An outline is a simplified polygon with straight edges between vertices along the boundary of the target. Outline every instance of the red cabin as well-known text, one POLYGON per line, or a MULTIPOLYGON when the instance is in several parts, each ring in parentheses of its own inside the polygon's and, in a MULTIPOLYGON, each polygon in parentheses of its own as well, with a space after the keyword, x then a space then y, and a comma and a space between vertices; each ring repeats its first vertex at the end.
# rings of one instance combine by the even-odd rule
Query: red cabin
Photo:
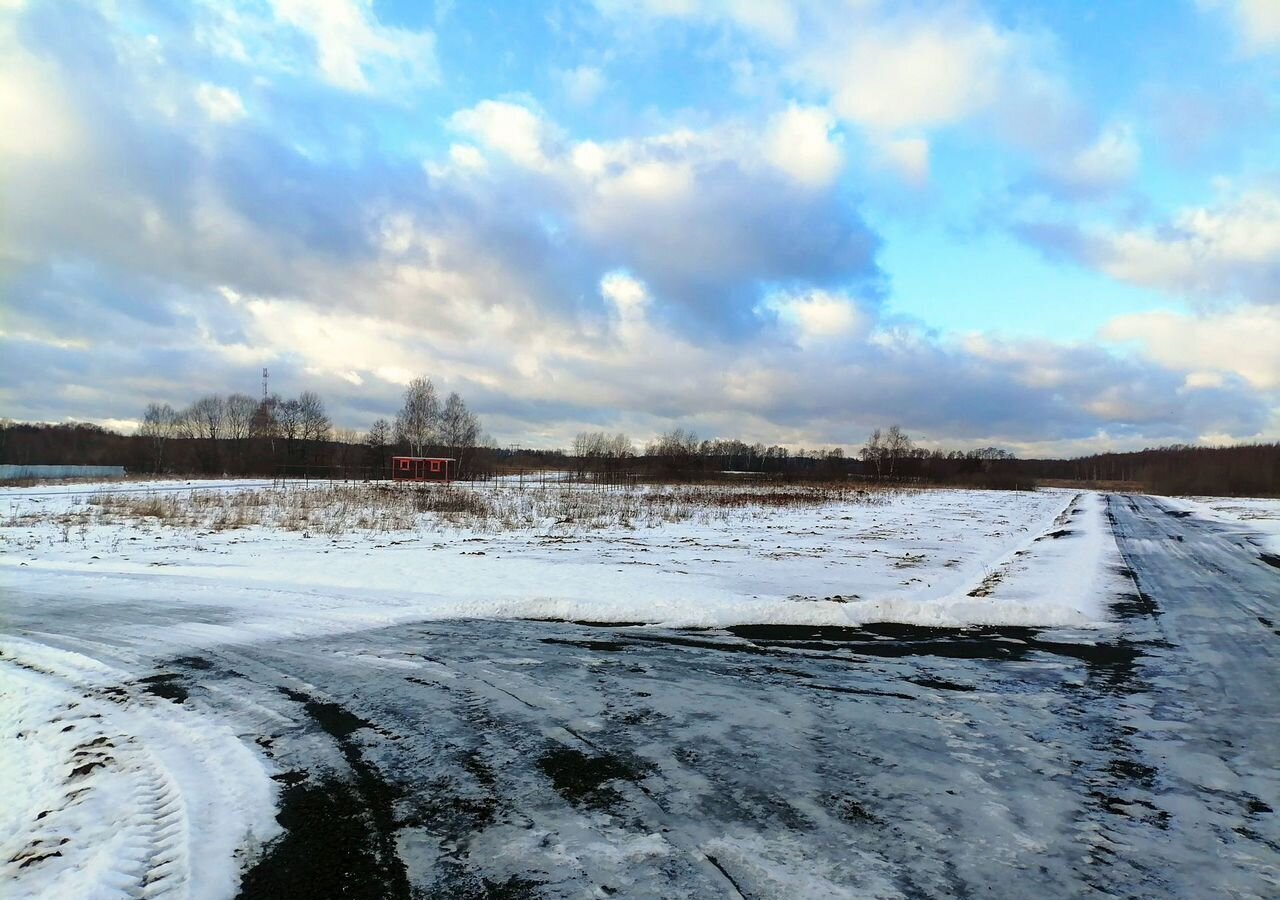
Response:
POLYGON ((415 457, 393 456, 392 461, 392 479, 412 481, 452 481, 456 460, 452 458, 434 457, 415 457))

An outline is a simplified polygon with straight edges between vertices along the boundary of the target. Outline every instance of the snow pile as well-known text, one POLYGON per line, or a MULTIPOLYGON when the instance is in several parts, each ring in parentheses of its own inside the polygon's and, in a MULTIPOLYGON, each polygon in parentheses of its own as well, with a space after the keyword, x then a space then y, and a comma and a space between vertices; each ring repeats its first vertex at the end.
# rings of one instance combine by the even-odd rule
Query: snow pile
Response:
POLYGON ((0 783, 5 784, 5 801, 0 806, 0 879, 6 884, 5 897, 178 896, 213 899, 232 896, 238 887, 240 862, 280 830, 274 820, 274 785, 260 759, 226 727, 201 714, 121 682, 123 674, 89 658, 14 638, 0 640, 0 783))

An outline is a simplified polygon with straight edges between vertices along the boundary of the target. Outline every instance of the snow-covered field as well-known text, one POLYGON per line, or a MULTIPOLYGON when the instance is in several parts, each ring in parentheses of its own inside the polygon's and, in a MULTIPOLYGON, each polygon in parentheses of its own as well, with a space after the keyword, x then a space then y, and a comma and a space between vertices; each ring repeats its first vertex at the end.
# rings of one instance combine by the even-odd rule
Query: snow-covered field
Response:
MULTIPOLYGON (((208 513, 229 495, 269 489, 269 483, 226 481, 6 489, 0 492, 0 575, 7 589, 46 606, 50 621, 75 621, 79 636, 29 618, 21 635, 0 627, 0 779, 7 787, 0 813, 0 874, 16 897, 113 896, 231 896, 243 867, 276 832, 276 765, 256 740, 287 717, 264 699, 249 726, 231 694, 213 702, 187 702, 181 684, 147 672, 237 649, 328 638, 358 641, 373 629, 431 620, 524 618, 644 623, 661 629, 749 625, 854 626, 878 622, 941 625, 1065 626, 1109 630, 1108 603, 1127 586, 1101 496, 1066 492, 921 491, 774 507, 765 504, 697 509, 682 501, 660 516, 590 526, 528 516, 511 528, 432 511, 370 527, 302 528, 278 524, 212 525, 210 521, 129 517, 107 491, 208 513)), ((400 657, 377 654, 359 659, 376 671, 396 672, 400 657)), ((324 486, 311 486, 308 502, 328 509, 324 486)), ((476 491, 523 491, 507 482, 476 491)), ((422 662, 404 663, 423 678, 422 662)))
POLYGON ((1229 525, 1238 526, 1240 532, 1254 535, 1262 540, 1264 549, 1271 554, 1280 555, 1280 499, 1199 497, 1166 498, 1168 503, 1203 518, 1229 525))
MULTIPOLYGON (((158 628, 157 639, 234 640, 360 628, 428 618, 509 617, 652 623, 670 626, 722 626, 746 623, 849 625, 883 621, 928 625, 1089 625, 1106 619, 1099 588, 1116 556, 1097 495, 1060 492, 923 491, 893 494, 884 500, 791 507, 719 509, 649 526, 580 528, 547 521, 512 530, 467 527, 430 512, 417 516, 409 530, 353 529, 337 534, 254 525, 242 528, 176 527, 154 519, 123 519, 103 514, 90 487, 59 490, 0 490, 0 568, 13 586, 50 595, 91 592, 99 598, 183 597, 184 602, 216 604, 234 612, 223 634, 171 635, 158 628), (1044 537, 1068 532, 1071 540, 1044 537)), ((135 497, 254 490, 260 483, 216 482, 177 487, 172 483, 121 487, 135 497)))

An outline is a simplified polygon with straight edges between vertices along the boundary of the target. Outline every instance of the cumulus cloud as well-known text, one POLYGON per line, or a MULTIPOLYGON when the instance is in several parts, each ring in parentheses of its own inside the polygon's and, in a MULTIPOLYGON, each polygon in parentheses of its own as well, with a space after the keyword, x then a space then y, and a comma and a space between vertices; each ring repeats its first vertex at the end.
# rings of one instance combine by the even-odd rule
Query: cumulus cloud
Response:
MULTIPOLYGON (((93 9, 50 4, 30 10, 28 61, 39 69, 43 94, 61 117, 63 153, 34 155, 0 142, 0 164, 9 180, 1 251, 9 278, 0 341, 0 401, 11 416, 129 420, 151 399, 179 405, 207 391, 253 390, 262 364, 286 394, 312 387, 324 393, 340 425, 361 427, 394 409, 404 380, 425 371, 465 395, 500 439, 563 445, 579 427, 620 427, 641 437, 677 422, 714 434, 809 444, 857 442, 874 425, 896 420, 927 438, 988 443, 1192 439, 1203 433, 1255 434, 1270 415, 1263 389, 1209 363, 1049 342, 960 341, 885 317, 877 237, 840 186, 841 147, 834 121, 817 102, 771 107, 776 116, 635 127, 624 137, 583 140, 524 100, 490 98, 456 111, 435 150, 380 153, 358 128, 370 106, 334 107, 338 123, 315 123, 311 81, 293 86, 285 67, 265 64, 251 27, 233 32, 245 47, 239 63, 218 18, 197 35, 118 28, 93 9), (252 112, 231 128, 209 128, 200 87, 252 84, 252 112)), ((361 40, 355 63, 334 48, 320 77, 378 89, 378 51, 361 40)), ((763 16, 750 32, 786 44, 788 19, 763 16)), ((928 154, 924 144, 899 147, 904 169, 922 171, 928 154)), ((304 36, 306 72, 323 39, 304 36)), ((368 5, 356 6, 374 35, 381 33, 368 5)), ((342 103, 373 103, 357 91, 342 103)))
POLYGON ((751 329, 762 283, 804 280, 823 285, 875 281, 874 237, 852 209, 839 203, 829 188, 840 153, 827 132, 831 122, 818 111, 795 107, 767 125, 764 134, 737 126, 696 131, 681 129, 640 138, 577 142, 559 137, 560 129, 527 107, 505 102, 485 101, 453 115, 450 121, 518 168, 508 176, 523 186, 527 200, 540 203, 543 226, 551 225, 565 255, 577 249, 631 269, 649 284, 668 314, 727 334, 751 329), (783 133, 808 143, 782 149, 775 139, 783 133))
MULTIPOLYGON (((802 0, 767 5, 767 14, 748 2, 686 3, 667 0, 598 1, 598 5, 617 20, 714 24, 739 32, 754 43, 759 56, 775 65, 778 80, 817 94, 838 119, 867 142, 872 167, 898 174, 907 184, 919 187, 928 179, 930 141, 941 132, 965 128, 985 141, 993 139, 1026 155, 1039 184, 1065 196, 1090 197, 1125 184, 1135 169, 1137 145, 1130 127, 1099 122, 1074 95, 1054 38, 1040 30, 1010 25, 971 3, 890 4, 875 2, 834 3, 802 0)), ((732 62, 738 80, 759 81, 769 63, 745 55, 732 62)))
POLYGON ((762 304, 762 308, 777 315, 778 319, 791 331, 801 346, 810 347, 836 341, 845 341, 860 337, 865 338, 873 322, 872 317, 862 309, 856 299, 826 291, 817 290, 800 293, 782 293, 771 295, 762 304))
POLYGON ((802 185, 819 188, 829 185, 839 173, 843 160, 839 137, 833 138, 834 117, 824 109, 794 105, 774 116, 770 123, 765 139, 765 158, 802 185))
POLYGON ((342 89, 361 92, 370 91, 383 80, 401 83, 421 83, 435 80, 434 34, 427 31, 416 32, 380 25, 372 13, 372 0, 270 0, 276 19, 306 34, 314 44, 317 66, 327 82, 342 89))
POLYGON ((508 157, 517 164, 532 169, 542 169, 548 166, 547 149, 551 134, 546 122, 535 112, 520 104, 490 100, 485 100, 471 108, 458 111, 451 116, 449 123, 454 129, 471 136, 508 157))
POLYGON ((1135 342, 1145 356, 1165 366, 1188 369, 1187 386, 1222 386, 1225 375, 1238 377, 1260 390, 1280 392, 1280 306, 1242 308, 1219 313, 1190 314, 1168 311, 1158 311, 1117 317, 1105 325, 1101 332, 1103 339, 1120 342, 1135 342))
POLYGON ((849 25, 796 63, 800 73, 830 91, 834 109, 842 117, 879 133, 951 125, 990 105, 999 98, 1013 55, 1009 37, 987 21, 949 13, 941 16, 859 20, 845 18, 849 25))
POLYGON ((12 22, 0 14, 0 120, 4 125, 0 130, 0 156, 12 159, 18 158, 35 159, 67 156, 75 151, 82 138, 72 110, 58 89, 56 68, 26 50, 17 39, 12 22))
POLYGON ((1263 187, 1227 195, 1218 205, 1184 208, 1167 221, 1151 228, 1085 228, 1040 223, 1021 226, 1023 235, 1050 253, 1062 255, 1095 268, 1118 280, 1179 295, 1215 300, 1242 299, 1257 303, 1280 304, 1280 194, 1263 187))

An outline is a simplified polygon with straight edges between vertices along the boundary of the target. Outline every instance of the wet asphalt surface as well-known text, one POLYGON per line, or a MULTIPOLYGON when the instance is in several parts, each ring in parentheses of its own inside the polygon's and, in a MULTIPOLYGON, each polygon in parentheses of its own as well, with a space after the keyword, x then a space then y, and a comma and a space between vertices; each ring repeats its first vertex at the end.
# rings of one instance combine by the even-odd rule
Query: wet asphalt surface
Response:
MULTIPOLYGON (((1114 496, 1107 506, 1134 588, 1110 600, 1119 625, 1101 632, 1014 628, 932 629, 889 625, 854 629, 759 626, 698 632, 556 622, 448 621, 203 652, 155 660, 144 689, 173 702, 217 710, 270 757, 280 783, 283 834, 245 875, 242 897, 1219 897, 1280 897, 1280 568, 1244 535, 1177 515, 1150 498, 1114 496)), ((7 612, 9 631, 98 648, 104 658, 138 652, 138 624, 168 615, 197 619, 213 610, 95 604, 16 597, 7 612)))

